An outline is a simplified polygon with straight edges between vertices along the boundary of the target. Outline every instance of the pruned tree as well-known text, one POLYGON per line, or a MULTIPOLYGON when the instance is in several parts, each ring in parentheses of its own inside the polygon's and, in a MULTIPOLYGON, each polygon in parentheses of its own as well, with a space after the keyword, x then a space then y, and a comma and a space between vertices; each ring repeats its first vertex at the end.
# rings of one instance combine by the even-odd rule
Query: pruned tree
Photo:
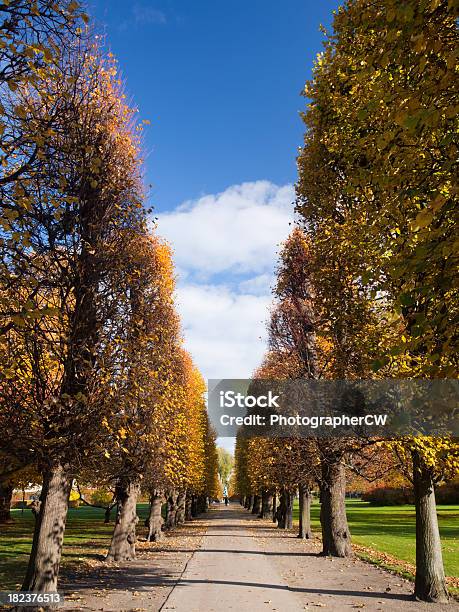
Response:
POLYGON ((56 587, 71 481, 104 431, 100 421, 111 416, 113 389, 104 384, 109 370, 107 346, 116 341, 118 331, 114 317, 119 296, 117 267, 126 244, 126 232, 140 231, 144 226, 137 137, 132 134, 132 112, 122 100, 114 62, 103 60, 96 46, 85 47, 77 37, 61 54, 51 77, 47 70, 38 86, 21 90, 28 128, 40 142, 40 172, 22 176, 3 203, 7 220, 2 229, 2 291, 12 298, 12 308, 3 300, 1 314, 3 330, 2 351, 6 368, 2 373, 0 421, 8 435, 4 442, 7 454, 12 448, 20 463, 37 465, 43 477, 40 512, 36 524, 31 556, 23 589, 39 591, 55 591, 56 587), (59 107, 59 122, 49 126, 49 111, 59 107))
MULTIPOLYGON (((380 311, 384 326, 373 348, 360 336, 347 343, 350 361, 356 348, 365 362, 370 356, 375 377, 415 378, 445 378, 457 376, 457 326, 458 298, 454 279, 457 274, 457 256, 453 255, 458 223, 454 183, 458 168, 454 139, 457 87, 455 62, 458 40, 456 4, 449 2, 409 2, 352 0, 337 11, 332 32, 315 66, 313 79, 306 85, 305 95, 311 100, 303 117, 307 128, 304 146, 298 158, 299 176, 297 209, 304 219, 316 251, 321 254, 321 298, 327 307, 345 297, 341 312, 334 308, 341 339, 347 339, 348 305, 355 303, 355 296, 367 296, 363 301, 380 311), (334 265, 342 270, 340 284, 328 281, 338 278, 327 273, 334 265)), ((417 572, 414 595, 424 601, 445 601, 447 597, 438 530, 434 516, 435 511, 434 484, 445 466, 441 458, 443 453, 456 454, 457 442, 441 437, 428 440, 407 439, 396 444, 404 446, 417 483, 414 488, 417 511, 417 572), (439 473, 432 471, 432 462, 438 462, 439 473)))

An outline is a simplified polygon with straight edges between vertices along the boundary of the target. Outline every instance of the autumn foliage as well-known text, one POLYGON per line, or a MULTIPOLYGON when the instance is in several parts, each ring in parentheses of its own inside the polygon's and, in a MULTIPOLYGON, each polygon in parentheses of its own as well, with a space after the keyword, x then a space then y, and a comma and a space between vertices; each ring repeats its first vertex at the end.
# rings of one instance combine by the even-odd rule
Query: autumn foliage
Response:
MULTIPOLYGON (((271 348, 263 366, 268 377, 314 377, 334 379, 385 378, 458 378, 457 142, 457 3, 444 0, 397 2, 393 0, 349 0, 335 12, 332 32, 327 34, 323 52, 318 55, 311 80, 305 84, 304 143, 298 157, 297 209, 301 228, 295 229, 283 248, 272 316, 269 325, 271 348)), ((435 505, 435 486, 455 477, 459 470, 457 441, 448 437, 411 436, 400 439, 373 440, 363 445, 358 441, 317 441, 313 444, 320 471, 306 452, 301 459, 320 488, 324 553, 343 555, 350 553, 344 503, 345 475, 352 471, 373 481, 397 473, 412 484, 416 508, 417 528, 415 597, 427 601, 443 601, 447 599, 435 505)), ((282 465, 282 456, 294 449, 289 440, 282 443, 280 452, 271 441, 239 440, 237 465, 241 494, 250 495, 266 482, 275 488, 281 485, 272 478, 273 466, 282 465)), ((300 485, 300 468, 288 461, 281 477, 282 486, 300 485)))
POLYGON ((10 26, 0 32, 0 88, 2 95, 0 126, 2 221, 0 231, 0 353, 2 364, 0 379, 0 479, 2 491, 10 489, 32 470, 42 484, 41 503, 35 527, 34 541, 23 589, 37 591, 56 591, 70 490, 78 482, 114 489, 118 513, 108 558, 117 560, 135 557, 136 499, 141 492, 182 503, 183 513, 168 513, 169 528, 184 520, 187 497, 195 512, 205 507, 208 496, 216 494, 217 465, 215 439, 207 419, 203 379, 183 347, 180 323, 174 304, 175 282, 171 248, 149 228, 142 177, 142 123, 137 122, 136 111, 126 103, 115 58, 106 54, 86 27, 87 18, 77 2, 39 2, 3 2, 0 12, 10 26))

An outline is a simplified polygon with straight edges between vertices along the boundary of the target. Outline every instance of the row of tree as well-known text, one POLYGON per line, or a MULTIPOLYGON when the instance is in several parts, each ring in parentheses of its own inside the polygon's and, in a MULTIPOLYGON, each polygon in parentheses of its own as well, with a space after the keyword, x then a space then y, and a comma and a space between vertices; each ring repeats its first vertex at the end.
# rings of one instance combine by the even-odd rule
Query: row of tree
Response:
MULTIPOLYGON (((324 52, 318 56, 313 76, 303 92, 310 101, 302 117, 306 126, 305 141, 298 158, 297 211, 300 221, 282 249, 269 330, 269 351, 254 377, 268 379, 317 379, 458 378, 458 255, 457 159, 457 3, 440 0, 409 0, 401 4, 393 0, 350 0, 335 13, 333 33, 327 36, 324 52)), ((344 503, 347 467, 373 479, 398 469, 412 481, 416 507, 416 566, 415 597, 427 601, 446 601, 447 595, 433 488, 459 473, 459 444, 450 437, 415 436, 396 439, 267 439, 238 437, 236 449, 236 485, 246 504, 262 516, 270 514, 275 494, 281 498, 276 513, 279 527, 291 527, 293 493, 300 491, 300 537, 310 537, 309 507, 313 485, 320 488, 323 554, 342 556, 351 555, 351 542, 344 503)))
POLYGON ((179 320, 174 305, 174 273, 170 249, 149 227, 142 183, 140 155, 142 126, 135 121, 136 110, 127 106, 115 60, 105 54, 85 26, 87 19, 76 1, 14 0, 0 4, 0 194, 3 213, 0 230, 0 354, 2 365, 0 377, 0 485, 4 519, 7 515, 12 488, 25 478, 39 482, 42 487, 29 565, 22 589, 33 591, 56 591, 70 491, 74 482, 114 488, 117 513, 108 559, 123 560, 135 557, 136 500, 141 491, 150 496, 149 539, 160 539, 162 531, 161 505, 167 500, 167 529, 205 509, 206 497, 218 494, 216 446, 205 408, 203 379, 183 347, 179 320))

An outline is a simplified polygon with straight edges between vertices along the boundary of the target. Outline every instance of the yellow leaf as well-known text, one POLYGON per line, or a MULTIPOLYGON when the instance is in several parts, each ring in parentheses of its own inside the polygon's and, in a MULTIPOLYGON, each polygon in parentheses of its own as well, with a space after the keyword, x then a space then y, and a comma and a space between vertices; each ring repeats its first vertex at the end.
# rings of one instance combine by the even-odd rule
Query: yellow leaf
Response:
POLYGON ((434 212, 436 212, 442 207, 446 200, 446 199, 442 194, 438 194, 432 201, 430 204, 430 209, 431 207, 434 212))
POLYGON ((417 229, 423 229, 429 226, 432 221, 434 216, 432 212, 427 209, 425 209, 418 213, 414 222, 412 225, 412 229, 416 230, 417 229))

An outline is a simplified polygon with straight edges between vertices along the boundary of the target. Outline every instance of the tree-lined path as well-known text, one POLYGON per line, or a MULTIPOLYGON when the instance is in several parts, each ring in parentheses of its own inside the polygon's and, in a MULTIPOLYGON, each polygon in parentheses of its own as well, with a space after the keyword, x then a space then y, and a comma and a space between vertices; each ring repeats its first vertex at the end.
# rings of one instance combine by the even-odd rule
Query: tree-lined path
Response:
MULTIPOLYGON (((459 444, 454 420, 459 402, 458 161, 458 0, 347 0, 335 12, 311 71, 288 36, 265 48, 251 37, 246 48, 227 20, 249 25, 246 2, 229 11, 208 0, 189 19, 167 16, 147 2, 87 2, 109 5, 123 44, 111 43, 85 12, 86 0, 0 0, 0 581, 23 593, 9 601, 27 602, 23 612, 40 612, 50 593, 69 591, 68 609, 111 610, 273 610, 365 608, 371 610, 423 609, 411 599, 412 585, 354 558, 359 533, 347 515, 346 497, 353 493, 371 495, 375 549, 411 567, 416 599, 443 605, 459 583, 454 544, 459 486, 459 444), (315 415, 316 401, 330 418, 301 419, 301 426, 263 437, 257 427, 238 430, 234 461, 217 450, 216 412, 207 409, 205 379, 251 376, 249 395, 236 394, 237 407, 263 408, 260 386, 304 382, 310 395, 285 395, 280 416, 296 416, 295 398, 315 415), (138 87, 140 107, 124 85, 123 48, 135 57, 136 70, 151 91, 138 87), (278 118, 288 131, 301 106, 304 140, 284 150, 273 129, 278 118), (168 171, 189 195, 181 205, 165 192, 161 168, 167 149, 172 156, 168 171), (139 46, 140 28, 154 23, 165 32, 166 52, 139 46), (297 158, 297 176, 270 173, 261 153, 270 150, 276 160, 297 158), (389 407, 385 430, 360 428, 366 410, 389 407), (294 112, 284 116, 271 94, 276 81, 282 101, 304 84, 294 112), (144 141, 143 107, 151 100, 155 142, 144 141), (321 540, 311 538, 311 503, 319 498, 321 540), (413 504, 408 521, 403 509, 388 520, 377 504, 413 504), (186 182, 182 169, 193 171, 192 157, 200 160, 201 187, 186 182), (241 499, 243 507, 207 507, 227 495, 241 499), (383 388, 382 394, 361 392, 360 380, 383 388), (293 533, 293 503, 298 498, 300 528, 293 533), (147 158, 159 173, 149 186, 147 158), (247 154, 247 143, 258 143, 260 156, 247 154), (279 259, 273 271, 272 255, 280 240, 279 259), (226 39, 217 32, 220 23, 232 34, 226 39), (256 326, 268 315, 266 334, 256 326), (108 49, 121 50, 121 65, 108 49), (335 402, 334 385, 345 391, 335 402), (196 24, 209 23, 199 35, 196 24)), ((253 11, 253 27, 265 45, 281 22, 304 22, 293 1, 274 13, 253 11)))
POLYGON ((357 559, 324 557, 319 555, 321 547, 317 539, 307 542, 298 540, 293 532, 288 535, 277 530, 269 520, 261 521, 234 503, 228 507, 214 508, 200 518, 182 527, 162 544, 145 543, 145 547, 139 546, 139 558, 135 563, 107 566, 99 571, 96 567, 91 577, 87 575, 71 584, 65 581, 65 593, 75 593, 65 606, 65 610, 175 610, 179 612, 207 612, 227 610, 249 611, 268 610, 284 611, 311 610, 321 607, 331 610, 361 609, 370 610, 395 610, 402 606, 406 610, 431 610, 438 611, 459 609, 456 604, 425 604, 411 600, 412 584, 399 577, 357 559))

